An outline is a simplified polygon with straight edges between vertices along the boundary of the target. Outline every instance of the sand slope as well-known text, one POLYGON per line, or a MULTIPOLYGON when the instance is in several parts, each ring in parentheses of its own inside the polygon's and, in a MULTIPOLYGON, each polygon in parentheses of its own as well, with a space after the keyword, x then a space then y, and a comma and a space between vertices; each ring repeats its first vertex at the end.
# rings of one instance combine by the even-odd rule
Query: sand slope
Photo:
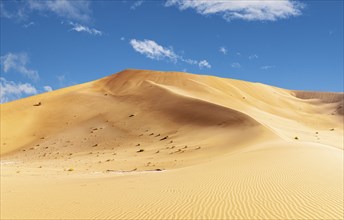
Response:
POLYGON ((164 72, 140 70, 126 70, 99 80, 31 97, 1 105, 1 218, 47 219, 52 218, 164 219, 343 219, 343 93, 328 93, 291 91, 257 83, 175 72, 164 72))

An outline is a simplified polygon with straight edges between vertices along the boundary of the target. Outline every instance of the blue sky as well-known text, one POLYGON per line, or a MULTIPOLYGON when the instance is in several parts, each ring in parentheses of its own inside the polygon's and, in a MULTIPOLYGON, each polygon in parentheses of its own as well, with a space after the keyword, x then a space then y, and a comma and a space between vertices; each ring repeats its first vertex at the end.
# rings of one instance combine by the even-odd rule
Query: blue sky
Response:
POLYGON ((63 0, 51 1, 0 1, 1 24, 1 102, 6 102, 31 95, 97 79, 128 68, 174 71, 182 71, 259 82, 289 89, 331 91, 343 92, 343 1, 224 1, 220 2, 212 1, 177 0, 155 1, 67 1, 63 0))

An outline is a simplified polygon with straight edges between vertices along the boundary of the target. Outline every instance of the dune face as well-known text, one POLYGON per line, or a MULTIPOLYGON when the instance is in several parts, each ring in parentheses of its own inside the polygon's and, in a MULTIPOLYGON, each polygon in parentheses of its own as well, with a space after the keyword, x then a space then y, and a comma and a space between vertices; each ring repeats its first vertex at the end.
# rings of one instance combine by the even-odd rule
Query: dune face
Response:
POLYGON ((116 74, 91 82, 7 103, 1 105, 1 218, 9 219, 177 219, 343 219, 343 119, 343 93, 332 93, 292 91, 257 83, 175 72, 164 72, 140 70, 126 70, 116 74))
POLYGON ((342 93, 337 93, 317 92, 298 91, 294 91, 294 95, 299 98, 307 100, 314 103, 315 104, 328 104, 330 109, 332 110, 331 114, 333 115, 338 114, 343 116, 344 114, 344 94, 342 93))

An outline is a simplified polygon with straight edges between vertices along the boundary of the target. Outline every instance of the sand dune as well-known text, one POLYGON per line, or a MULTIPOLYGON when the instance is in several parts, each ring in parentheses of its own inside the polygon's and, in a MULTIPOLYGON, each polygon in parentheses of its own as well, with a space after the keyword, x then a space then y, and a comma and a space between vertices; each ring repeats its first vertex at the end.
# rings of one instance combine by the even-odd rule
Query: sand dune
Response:
POLYGON ((255 219, 342 219, 344 214, 343 201, 343 93, 332 93, 293 91, 256 83, 176 72, 164 72, 130 69, 95 81, 7 103, 1 105, 1 218, 8 219, 76 219, 255 219))
POLYGON ((338 93, 318 92, 296 91, 294 91, 294 95, 299 98, 303 99, 308 100, 314 104, 323 104, 325 103, 329 105, 329 112, 334 115, 335 114, 344 115, 344 94, 342 93, 338 93))

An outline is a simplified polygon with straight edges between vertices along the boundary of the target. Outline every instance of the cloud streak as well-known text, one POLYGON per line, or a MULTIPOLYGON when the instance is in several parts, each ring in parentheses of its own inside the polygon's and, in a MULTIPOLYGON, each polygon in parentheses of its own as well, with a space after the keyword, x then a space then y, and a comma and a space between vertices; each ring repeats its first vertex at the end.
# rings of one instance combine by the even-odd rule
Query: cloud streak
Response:
POLYGON ((211 68, 211 66, 208 62, 207 60, 203 60, 199 61, 193 59, 185 58, 175 53, 172 48, 165 47, 161 45, 160 45, 154 41, 145 39, 145 40, 140 41, 142 40, 131 39, 129 42, 135 51, 141 54, 146 56, 148 58, 155 60, 161 60, 166 59, 176 64, 179 60, 180 61, 193 65, 198 65, 200 69, 201 68, 211 68))
POLYGON ((82 25, 77 23, 69 22, 69 25, 73 26, 72 27, 71 31, 81 32, 85 32, 89 34, 94 35, 102 36, 103 34, 103 32, 94 28, 91 28, 85 25, 82 25))
POLYGON ((28 55, 25 53, 8 53, 3 56, 0 57, 2 69, 5 73, 12 71, 14 71, 20 73, 25 76, 34 81, 36 81, 39 79, 39 75, 37 70, 29 69, 27 66, 29 59, 28 55))
POLYGON ((233 20, 260 21, 275 21, 279 19, 286 19, 290 17, 298 16, 302 14, 301 10, 304 8, 304 4, 295 1, 287 0, 283 0, 275 1, 271 0, 257 1, 244 0, 232 1, 212 1, 190 0, 167 0, 164 6, 177 6, 180 10, 193 9, 198 13, 202 15, 221 15, 225 20, 229 21, 233 20))

